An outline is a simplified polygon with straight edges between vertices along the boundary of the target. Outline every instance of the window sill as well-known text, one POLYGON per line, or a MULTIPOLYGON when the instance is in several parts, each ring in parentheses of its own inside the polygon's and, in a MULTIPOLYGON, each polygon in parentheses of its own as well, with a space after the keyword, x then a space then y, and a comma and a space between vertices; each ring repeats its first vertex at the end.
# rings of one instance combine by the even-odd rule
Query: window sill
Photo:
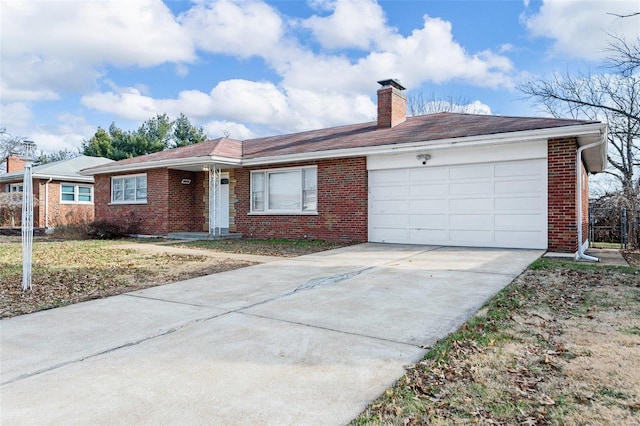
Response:
POLYGON ((249 211, 248 216, 316 216, 320 214, 316 211, 312 212, 250 212, 249 211))
POLYGON ((94 203, 92 202, 73 201, 72 201, 62 201, 58 204, 65 205, 94 205, 94 203))
POLYGON ((124 202, 111 202, 108 204, 109 206, 114 205, 112 206, 123 205, 146 205, 147 203, 147 201, 128 201, 124 202))

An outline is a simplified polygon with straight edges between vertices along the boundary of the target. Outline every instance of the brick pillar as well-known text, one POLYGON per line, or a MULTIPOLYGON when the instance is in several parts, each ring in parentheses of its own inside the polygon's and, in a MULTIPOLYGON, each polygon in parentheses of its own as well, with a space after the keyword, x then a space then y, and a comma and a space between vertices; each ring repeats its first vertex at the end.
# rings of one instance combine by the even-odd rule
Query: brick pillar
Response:
POLYGON ((548 251, 560 253, 574 253, 578 250, 577 235, 577 199, 576 176, 576 160, 577 142, 575 138, 548 139, 548 251))

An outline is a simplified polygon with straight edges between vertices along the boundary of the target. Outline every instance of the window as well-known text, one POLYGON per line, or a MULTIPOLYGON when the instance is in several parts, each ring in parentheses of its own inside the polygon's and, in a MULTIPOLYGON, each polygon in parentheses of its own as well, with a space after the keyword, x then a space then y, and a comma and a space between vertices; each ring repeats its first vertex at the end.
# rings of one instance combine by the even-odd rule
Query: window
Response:
POLYGON ((68 183, 61 183, 61 203, 93 203, 93 185, 87 185, 68 183))
POLYGON ((9 192, 23 192, 23 184, 10 184, 9 187, 9 192))
POLYGON ((252 172, 251 177, 251 212, 256 213, 317 213, 317 166, 293 168, 260 171, 252 172))
POLYGON ((145 173, 141 175, 133 175, 116 177, 112 177, 111 200, 112 203, 146 203, 147 199, 147 177, 145 173))

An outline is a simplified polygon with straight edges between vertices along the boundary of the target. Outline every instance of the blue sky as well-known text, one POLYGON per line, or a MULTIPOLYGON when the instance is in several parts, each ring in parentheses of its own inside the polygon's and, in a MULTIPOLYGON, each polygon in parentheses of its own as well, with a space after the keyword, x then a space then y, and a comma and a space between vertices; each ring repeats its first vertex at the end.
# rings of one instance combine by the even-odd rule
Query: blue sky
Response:
POLYGON ((0 0, 0 103, 0 124, 11 134, 30 138, 45 152, 79 148, 81 141, 91 137, 99 126, 106 128, 113 122, 123 129, 135 129, 145 120, 163 112, 174 118, 182 112, 214 138, 228 132, 231 137, 242 139, 375 120, 376 80, 396 77, 410 90, 406 93, 456 99, 473 105, 466 110, 503 115, 543 115, 516 90, 517 83, 561 72, 601 71, 609 33, 635 40, 638 35, 637 19, 620 19, 607 13, 626 14, 639 11, 637 0, 619 1, 555 0, 536 1, 386 1, 358 0, 265 1, 170 1, 150 0, 122 1, 30 1, 0 0))

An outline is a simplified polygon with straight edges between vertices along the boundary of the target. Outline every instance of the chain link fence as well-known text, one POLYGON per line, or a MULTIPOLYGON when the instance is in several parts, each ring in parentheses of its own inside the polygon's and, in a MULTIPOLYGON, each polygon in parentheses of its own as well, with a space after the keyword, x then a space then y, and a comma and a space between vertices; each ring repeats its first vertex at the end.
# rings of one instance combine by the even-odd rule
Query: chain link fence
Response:
POLYGON ((623 249, 627 249, 633 247, 639 247, 640 237, 640 209, 635 215, 627 214, 629 213, 625 207, 616 208, 614 207, 599 207, 590 203, 589 212, 589 240, 591 245, 602 243, 618 245, 623 249))

